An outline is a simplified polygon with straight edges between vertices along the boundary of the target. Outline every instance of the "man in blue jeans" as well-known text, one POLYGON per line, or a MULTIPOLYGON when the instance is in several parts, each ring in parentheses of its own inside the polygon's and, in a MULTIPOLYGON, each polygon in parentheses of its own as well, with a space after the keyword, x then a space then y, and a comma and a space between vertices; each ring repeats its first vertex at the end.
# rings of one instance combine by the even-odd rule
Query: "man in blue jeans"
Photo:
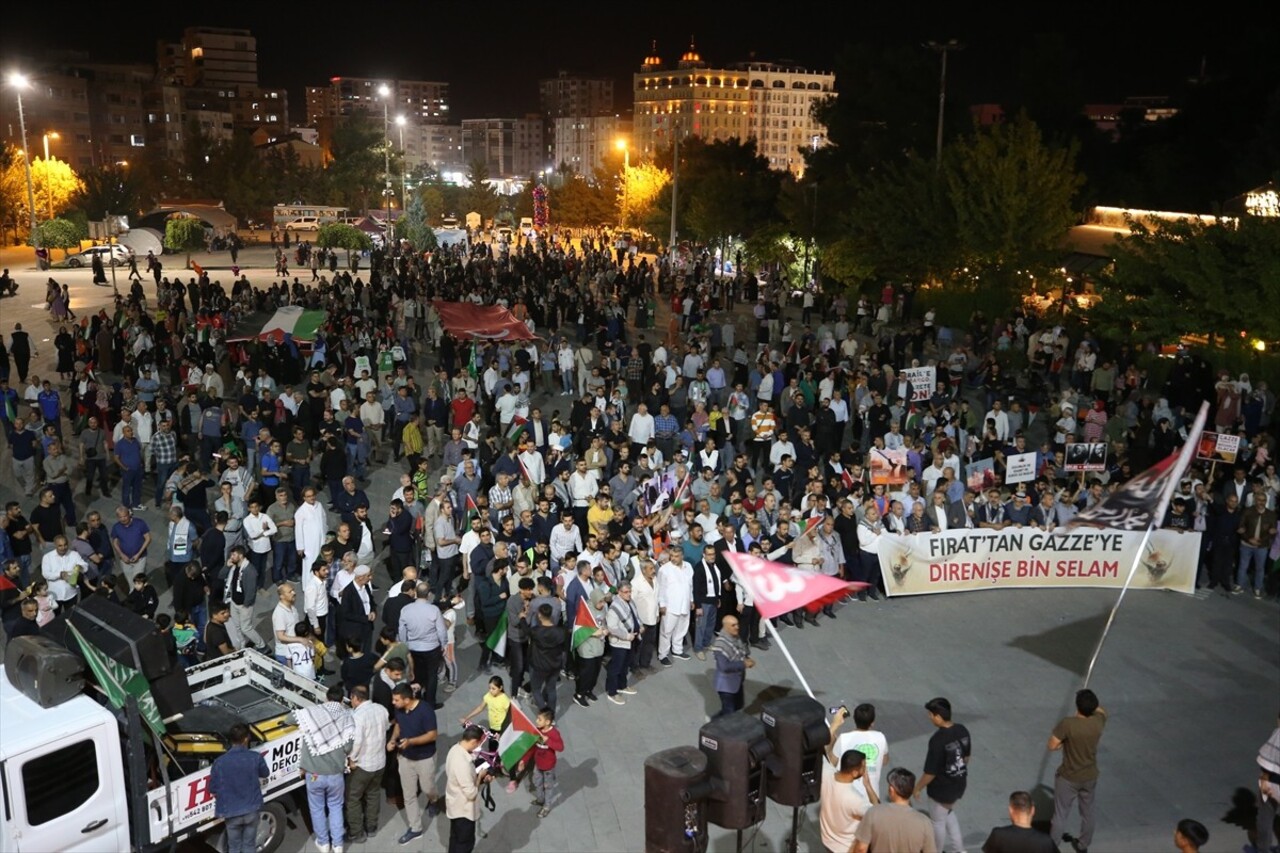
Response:
POLYGON ((127 425, 122 428, 122 438, 115 444, 115 460, 121 470, 122 502, 124 506, 134 511, 142 510, 143 455, 141 445, 135 437, 133 428, 127 425))
POLYGON ((1233 594, 1240 594, 1250 582, 1250 570, 1253 569, 1252 590, 1254 597, 1261 598, 1268 556, 1276 530, 1277 515, 1275 511, 1267 509, 1267 492, 1263 482, 1259 480, 1253 484, 1252 503, 1241 512, 1238 530, 1240 540, 1239 559, 1236 582, 1232 589, 1233 594))
POLYGON ((226 830, 226 853, 256 853, 259 815, 263 805, 262 782, 269 776, 267 764, 261 754, 248 748, 249 730, 245 724, 236 723, 228 730, 228 739, 232 745, 229 751, 215 760, 211 768, 209 789, 215 800, 215 816, 224 819, 226 830))
POLYGON ((300 768, 304 776, 312 825, 316 835, 316 849, 321 853, 343 853, 344 836, 345 771, 355 735, 355 725, 352 713, 343 703, 343 691, 341 685, 333 685, 327 690, 325 703, 291 712, 290 719, 298 725, 302 738, 300 768))

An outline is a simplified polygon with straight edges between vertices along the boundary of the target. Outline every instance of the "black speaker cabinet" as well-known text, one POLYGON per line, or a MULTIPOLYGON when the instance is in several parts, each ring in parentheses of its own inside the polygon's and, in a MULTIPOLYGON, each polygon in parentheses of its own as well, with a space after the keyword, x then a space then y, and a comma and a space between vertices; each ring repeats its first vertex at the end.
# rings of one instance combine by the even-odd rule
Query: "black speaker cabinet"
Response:
POLYGON ((70 613, 69 621, 85 638, 114 661, 138 670, 149 680, 155 680, 169 674, 171 667, 162 636, 154 623, 120 605, 99 596, 89 596, 70 613))
POLYGON ((23 694, 44 708, 52 708, 82 693, 84 686, 82 660, 50 638, 37 636, 22 636, 9 641, 5 656, 5 671, 11 684, 23 694))

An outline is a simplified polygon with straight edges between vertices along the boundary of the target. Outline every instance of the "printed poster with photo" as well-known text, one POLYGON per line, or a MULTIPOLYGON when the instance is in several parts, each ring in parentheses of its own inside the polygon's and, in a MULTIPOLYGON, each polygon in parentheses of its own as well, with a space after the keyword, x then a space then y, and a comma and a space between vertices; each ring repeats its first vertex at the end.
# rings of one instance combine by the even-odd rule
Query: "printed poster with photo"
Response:
POLYGON ((1065 449, 1064 470, 1068 472, 1101 472, 1106 470, 1107 446, 1105 442, 1090 443, 1086 442, 1068 443, 1065 449))

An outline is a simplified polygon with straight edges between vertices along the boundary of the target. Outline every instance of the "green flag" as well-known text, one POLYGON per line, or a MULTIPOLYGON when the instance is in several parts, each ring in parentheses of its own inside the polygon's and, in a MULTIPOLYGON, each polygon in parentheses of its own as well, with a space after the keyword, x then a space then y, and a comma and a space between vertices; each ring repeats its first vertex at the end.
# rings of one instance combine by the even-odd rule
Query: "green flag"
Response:
POLYGON ((468 372, 473 379, 478 377, 479 373, 477 361, 477 348, 475 343, 473 342, 471 349, 470 358, 468 366, 468 372))
POLYGON ((84 638, 74 625, 68 622, 68 630, 76 640, 84 657, 98 684, 114 707, 123 709, 130 694, 136 698, 140 714, 154 733, 162 737, 166 732, 166 728, 151 691, 149 681, 138 671, 113 660, 84 638))

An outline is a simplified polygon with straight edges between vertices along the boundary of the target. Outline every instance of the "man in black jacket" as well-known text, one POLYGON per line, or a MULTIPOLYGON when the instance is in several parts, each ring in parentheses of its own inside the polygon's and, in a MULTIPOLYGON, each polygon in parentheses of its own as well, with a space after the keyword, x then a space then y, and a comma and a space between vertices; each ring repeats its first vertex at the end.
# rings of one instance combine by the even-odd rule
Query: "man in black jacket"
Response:
POLYGON ((541 604, 537 611, 537 624, 530 629, 530 676, 534 707, 550 709, 554 717, 557 705, 556 696, 559 674, 565 664, 565 651, 568 643, 566 629, 553 622, 553 611, 550 604, 541 604))
POLYGON ((354 640, 358 642, 362 651, 366 653, 370 651, 374 624, 377 616, 377 608, 373 598, 373 593, 371 583, 371 568, 363 565, 357 567, 354 573, 352 582, 343 590, 340 602, 339 629, 339 639, 344 640, 354 640))

